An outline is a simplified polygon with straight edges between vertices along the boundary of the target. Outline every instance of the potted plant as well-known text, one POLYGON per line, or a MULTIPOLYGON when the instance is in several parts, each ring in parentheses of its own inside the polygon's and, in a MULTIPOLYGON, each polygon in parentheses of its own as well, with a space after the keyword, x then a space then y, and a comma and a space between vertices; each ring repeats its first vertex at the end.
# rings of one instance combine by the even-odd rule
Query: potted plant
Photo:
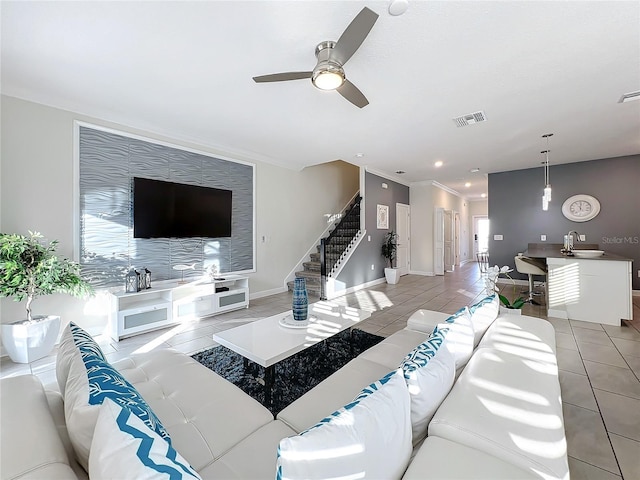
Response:
POLYGON ((57 293, 67 293, 78 297, 93 293, 92 287, 81 278, 79 265, 71 260, 56 256, 55 252, 58 242, 54 240, 47 244, 42 242, 42 235, 37 232, 29 232, 29 236, 0 233, 0 297, 13 297, 15 301, 26 300, 26 319, 7 324, 2 324, 2 341, 12 360, 19 363, 27 363, 46 356, 54 345, 59 331, 61 317, 53 315, 33 315, 32 302, 39 296, 57 293))
POLYGON ((382 256, 386 259, 388 267, 385 268, 385 277, 388 284, 397 284, 399 280, 399 271, 394 267, 397 251, 397 240, 398 234, 391 230, 385 235, 381 250, 382 256))
POLYGON ((501 309, 504 313, 513 314, 521 314, 521 310, 527 300, 520 296, 511 303, 509 299, 501 293, 500 289, 497 286, 497 280, 501 274, 510 279, 513 285, 513 291, 515 297, 515 280, 508 274, 514 270, 507 266, 500 268, 496 265, 493 267, 488 269, 486 280, 486 288, 488 294, 497 293, 501 303, 501 309))

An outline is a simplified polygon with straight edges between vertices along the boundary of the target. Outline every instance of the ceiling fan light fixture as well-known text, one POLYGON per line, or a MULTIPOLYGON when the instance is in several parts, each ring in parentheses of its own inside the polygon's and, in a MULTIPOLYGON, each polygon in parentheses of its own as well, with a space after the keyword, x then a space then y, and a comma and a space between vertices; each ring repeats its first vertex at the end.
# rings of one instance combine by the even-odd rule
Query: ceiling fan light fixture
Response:
POLYGON ((312 78, 312 82, 316 88, 323 90, 334 90, 340 87, 345 82, 345 77, 343 69, 335 65, 327 64, 315 69, 312 78))

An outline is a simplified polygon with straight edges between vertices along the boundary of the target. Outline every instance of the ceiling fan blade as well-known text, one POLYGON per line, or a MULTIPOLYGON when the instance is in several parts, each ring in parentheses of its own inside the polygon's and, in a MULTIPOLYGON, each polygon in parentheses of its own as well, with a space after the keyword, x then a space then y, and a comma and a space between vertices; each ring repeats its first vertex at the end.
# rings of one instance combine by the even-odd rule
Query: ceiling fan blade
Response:
POLYGON ((362 108, 369 104, 368 100, 356 86, 348 80, 345 80, 342 86, 337 88, 338 93, 344 97, 348 101, 360 108, 362 108))
POLYGON ((305 72, 288 72, 273 74, 258 76, 252 78, 256 83, 285 81, 311 78, 313 72, 309 71, 305 72))
POLYGON ((361 45, 369 33, 378 18, 377 14, 365 6, 348 26, 336 43, 331 57, 336 60, 342 65, 346 63, 361 45))

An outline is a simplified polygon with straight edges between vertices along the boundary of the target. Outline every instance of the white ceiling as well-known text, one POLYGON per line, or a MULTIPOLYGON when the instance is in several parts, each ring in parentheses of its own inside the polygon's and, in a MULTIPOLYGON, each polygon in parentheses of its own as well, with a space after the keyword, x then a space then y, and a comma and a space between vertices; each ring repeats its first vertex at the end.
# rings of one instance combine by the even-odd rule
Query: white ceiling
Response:
POLYGON ((225 155, 298 168, 339 159, 390 174, 403 169, 403 183, 437 181, 474 200, 486 191, 486 173, 541 166, 544 133, 551 132, 551 165, 640 153, 640 102, 616 103, 622 94, 640 89, 640 2, 516 1, 411 1, 405 15, 390 16, 387 1, 31 2, 6 0, 1 3, 2 93, 216 148, 225 155), (251 77, 276 72, 314 69, 314 46, 324 40, 336 40, 364 5, 381 15, 363 45, 345 66, 347 76, 367 97, 371 104, 360 110, 335 93, 314 89, 309 80, 256 84, 251 77), (487 122, 458 129, 452 118, 481 110, 486 113, 487 122), (433 166, 436 159, 445 162, 439 170, 433 166), (477 166, 481 173, 468 173, 477 166))

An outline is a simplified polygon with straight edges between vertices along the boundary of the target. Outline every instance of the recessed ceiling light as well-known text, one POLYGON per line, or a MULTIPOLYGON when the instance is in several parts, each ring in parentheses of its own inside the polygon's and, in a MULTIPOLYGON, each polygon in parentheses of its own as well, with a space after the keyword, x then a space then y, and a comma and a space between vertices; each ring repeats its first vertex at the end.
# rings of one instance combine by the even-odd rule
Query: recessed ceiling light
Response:
POLYGON ((443 161, 439 160, 435 162, 434 165, 437 168, 441 167, 443 165, 443 161))
POLYGON ((407 172, 400 170, 399 170, 394 173, 399 174, 403 174, 407 172))
POLYGON ((482 198, 486 198, 487 194, 486 196, 486 193, 482 193, 481 196, 482 198))
POLYGON ((364 157, 364 153, 356 153, 355 156, 357 158, 362 158, 364 157))
POLYGON ((470 182, 466 182, 464 185, 466 188, 467 186, 467 188, 471 186, 471 183, 470 182))
POLYGON ((401 15, 407 11, 408 5, 408 0, 392 0, 390 3, 388 9, 391 16, 397 16, 401 15))
POLYGON ((618 101, 618 103, 624 103, 629 102, 635 100, 640 100, 640 90, 638 91, 630 92, 622 95, 618 101))
POLYGON ((473 168, 468 171, 471 173, 477 173, 481 170, 478 168, 473 168))

